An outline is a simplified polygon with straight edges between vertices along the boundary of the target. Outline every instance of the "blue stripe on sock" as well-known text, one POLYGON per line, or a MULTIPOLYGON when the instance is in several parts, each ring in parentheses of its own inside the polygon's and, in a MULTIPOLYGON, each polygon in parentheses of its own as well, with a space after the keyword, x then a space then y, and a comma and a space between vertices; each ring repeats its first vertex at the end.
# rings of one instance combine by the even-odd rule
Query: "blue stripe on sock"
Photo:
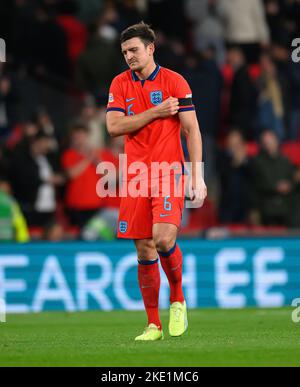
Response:
POLYGON ((138 260, 138 263, 142 265, 150 265, 154 264, 158 262, 158 259, 154 260, 149 260, 151 261, 143 260, 138 260))
POLYGON ((175 241, 175 245, 167 252, 158 252, 160 256, 161 257, 166 258, 173 254, 176 248, 177 243, 175 241))

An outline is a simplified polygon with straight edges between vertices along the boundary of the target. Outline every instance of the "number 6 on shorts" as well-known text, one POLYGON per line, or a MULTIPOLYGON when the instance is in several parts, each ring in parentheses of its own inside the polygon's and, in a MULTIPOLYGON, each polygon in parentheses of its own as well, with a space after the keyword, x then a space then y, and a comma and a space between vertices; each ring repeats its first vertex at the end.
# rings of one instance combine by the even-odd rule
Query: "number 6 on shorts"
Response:
POLYGON ((172 206, 171 202, 168 202, 168 200, 170 197, 170 195, 169 195, 165 197, 164 200, 164 210, 169 211, 171 211, 172 207, 172 206))

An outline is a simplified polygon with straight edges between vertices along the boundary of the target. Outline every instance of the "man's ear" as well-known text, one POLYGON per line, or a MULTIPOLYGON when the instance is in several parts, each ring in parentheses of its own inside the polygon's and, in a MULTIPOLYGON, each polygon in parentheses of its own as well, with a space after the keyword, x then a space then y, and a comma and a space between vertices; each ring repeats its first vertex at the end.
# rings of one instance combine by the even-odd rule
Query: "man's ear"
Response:
POLYGON ((148 46, 150 56, 151 55, 153 55, 155 51, 155 47, 154 43, 150 43, 148 46))

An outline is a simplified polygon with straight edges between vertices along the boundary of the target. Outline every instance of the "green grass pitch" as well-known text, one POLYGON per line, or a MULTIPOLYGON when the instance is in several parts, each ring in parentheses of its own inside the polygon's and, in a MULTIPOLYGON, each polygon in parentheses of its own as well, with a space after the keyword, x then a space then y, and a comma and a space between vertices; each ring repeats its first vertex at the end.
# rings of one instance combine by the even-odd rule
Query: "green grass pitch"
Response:
POLYGON ((270 309, 260 309, 251 308, 239 310, 199 309, 189 311, 189 330, 180 338, 171 338, 167 333, 168 311, 162 311, 161 315, 165 333, 165 340, 157 342, 134 342, 134 337, 142 332, 145 322, 145 312, 131 312, 125 311, 68 313, 59 312, 19 315, 8 315, 6 323, 0 323, 0 366, 176 366, 300 366, 300 348, 299 343, 300 323, 293 323, 291 319, 292 308, 270 309))

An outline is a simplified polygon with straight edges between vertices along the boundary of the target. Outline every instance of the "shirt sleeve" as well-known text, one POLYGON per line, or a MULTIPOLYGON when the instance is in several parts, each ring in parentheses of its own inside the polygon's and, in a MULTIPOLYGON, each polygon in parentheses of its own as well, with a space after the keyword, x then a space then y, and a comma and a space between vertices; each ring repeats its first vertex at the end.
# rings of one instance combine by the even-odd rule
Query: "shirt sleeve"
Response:
POLYGON ((63 154, 61 160, 61 162, 63 169, 67 169, 73 167, 79 161, 74 152, 71 151, 73 150, 66 150, 63 154))
POLYGON ((118 78, 114 78, 111 84, 109 91, 108 101, 107 108, 107 112, 112 111, 119 111, 124 113, 125 114, 126 113, 126 109, 125 102, 122 90, 121 84, 118 78))
POLYGON ((178 112, 190 111, 195 110, 195 107, 192 100, 192 92, 190 87, 186 80, 180 75, 179 75, 176 81, 175 89, 174 94, 173 96, 179 100, 179 110, 178 112))

